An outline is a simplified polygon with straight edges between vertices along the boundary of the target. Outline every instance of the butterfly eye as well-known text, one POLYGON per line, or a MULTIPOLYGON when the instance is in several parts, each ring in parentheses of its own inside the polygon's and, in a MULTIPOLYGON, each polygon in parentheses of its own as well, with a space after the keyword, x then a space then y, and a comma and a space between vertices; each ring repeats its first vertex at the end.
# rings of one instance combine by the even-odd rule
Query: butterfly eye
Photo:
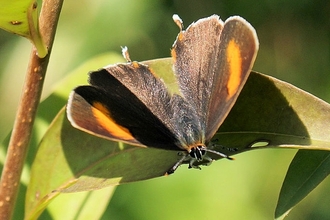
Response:
POLYGON ((198 161, 202 161, 204 156, 206 152, 205 147, 204 145, 199 145, 199 146, 192 148, 190 152, 189 153, 190 156, 198 161))

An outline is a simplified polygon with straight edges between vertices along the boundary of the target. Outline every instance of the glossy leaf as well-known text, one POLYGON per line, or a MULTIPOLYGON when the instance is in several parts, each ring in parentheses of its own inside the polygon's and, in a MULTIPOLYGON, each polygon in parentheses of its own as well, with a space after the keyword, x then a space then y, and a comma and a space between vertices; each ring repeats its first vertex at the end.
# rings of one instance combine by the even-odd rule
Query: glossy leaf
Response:
POLYGON ((42 39, 39 31, 38 22, 38 6, 36 0, 14 0, 16 1, 8 0, 0 0, 0 28, 13 33, 27 38, 34 44, 37 49, 39 57, 44 58, 47 54, 47 49, 42 39))
MULTIPOLYGON (((66 118, 63 108, 53 122, 40 144, 38 153, 32 168, 31 179, 28 191, 30 199, 38 192, 39 197, 29 203, 27 210, 33 212, 40 210, 60 192, 74 192, 98 189, 105 187, 162 176, 180 157, 175 152, 150 148, 146 148, 126 145, 110 141, 93 136, 73 128, 66 118)), ((329 139, 323 131, 330 120, 330 106, 321 100, 289 84, 258 73, 252 72, 244 88, 235 105, 216 135, 213 142, 215 149, 231 155, 254 149, 275 147, 288 148, 329 150, 329 139), (308 102, 308 110, 304 104, 308 102)), ((161 77, 174 92, 177 86, 174 79, 170 59, 164 59, 145 62, 161 77)))
POLYGON ((330 152, 318 151, 313 151, 307 150, 305 151, 298 151, 291 163, 289 168, 284 182, 282 186, 278 202, 275 213, 275 219, 283 219, 293 207, 312 191, 312 190, 328 176, 330 172, 330 152))
POLYGON ((217 138, 221 141, 221 145, 232 147, 228 150, 237 149, 244 151, 241 147, 245 146, 247 151, 257 141, 265 143, 269 142, 268 147, 295 148, 300 149, 326 150, 328 151, 299 151, 292 162, 283 184, 280 195, 275 214, 275 218, 283 218, 289 211, 321 182, 330 172, 329 158, 330 139, 328 132, 330 121, 330 105, 306 92, 303 91, 289 84, 273 79, 270 82, 268 77, 254 82, 250 86, 252 74, 239 98, 238 103, 245 102, 245 105, 236 105, 220 129, 226 131, 223 133, 218 133, 217 138), (241 145, 244 139, 252 145, 241 145), (227 123, 231 125, 231 133, 227 128, 227 123), (234 117, 240 113, 240 117, 234 117), (253 104, 253 107, 246 107, 253 104))
MULTIPOLYGON (((49 193, 48 197, 46 197, 39 201, 41 193, 37 189, 31 192, 31 186, 34 184, 39 185, 44 181, 39 182, 39 176, 42 180, 45 171, 41 171, 41 173, 32 172, 26 195, 25 214, 25 219, 36 219, 48 205, 49 201, 56 197, 55 203, 52 203, 47 209, 51 216, 55 218, 62 214, 67 217, 72 215, 76 217, 93 213, 94 216, 102 215, 105 207, 102 205, 95 207, 95 202, 105 202, 109 200, 115 187, 109 187, 101 191, 85 192, 78 195, 72 194, 63 198, 63 195, 58 193, 49 193), (70 207, 67 211, 63 211, 63 207, 70 207), (58 212, 60 205, 61 207, 61 212, 58 212), (39 206, 34 205, 39 202, 39 206), (33 182, 36 178, 37 182, 33 182)), ((47 128, 58 112, 65 105, 69 93, 73 88, 79 84, 85 84, 87 80, 87 74, 90 70, 98 68, 105 65, 123 60, 122 56, 115 53, 107 53, 102 55, 97 56, 81 65, 80 67, 75 70, 59 84, 54 88, 56 88, 54 92, 40 104, 35 124, 35 133, 44 135, 45 126, 47 128)), ((38 167, 39 166, 37 161, 33 163, 38 167)), ((33 164, 32 170, 37 170, 33 164)))

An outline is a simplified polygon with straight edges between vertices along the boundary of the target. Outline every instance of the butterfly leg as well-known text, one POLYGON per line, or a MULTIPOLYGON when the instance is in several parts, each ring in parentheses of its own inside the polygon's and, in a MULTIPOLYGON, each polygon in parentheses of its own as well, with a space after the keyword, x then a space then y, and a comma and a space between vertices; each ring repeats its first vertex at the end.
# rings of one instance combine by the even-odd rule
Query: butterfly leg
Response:
POLYGON ((186 160, 188 159, 186 158, 190 158, 190 155, 188 154, 184 154, 180 159, 180 160, 173 165, 166 173, 166 174, 170 174, 174 173, 177 168, 186 160))

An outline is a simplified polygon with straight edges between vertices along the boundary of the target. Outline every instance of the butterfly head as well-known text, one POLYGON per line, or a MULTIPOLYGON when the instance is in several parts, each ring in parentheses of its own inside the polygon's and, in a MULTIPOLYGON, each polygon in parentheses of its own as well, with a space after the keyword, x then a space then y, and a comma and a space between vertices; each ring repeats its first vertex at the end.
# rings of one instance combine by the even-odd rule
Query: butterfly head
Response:
POLYGON ((235 159, 227 155, 217 151, 208 148, 203 144, 196 144, 196 145, 192 147, 185 153, 184 153, 179 161, 167 171, 167 174, 171 174, 174 173, 177 168, 183 163, 189 163, 189 168, 201 169, 199 165, 210 165, 213 161, 213 159, 206 153, 208 152, 230 160, 231 160, 235 159))

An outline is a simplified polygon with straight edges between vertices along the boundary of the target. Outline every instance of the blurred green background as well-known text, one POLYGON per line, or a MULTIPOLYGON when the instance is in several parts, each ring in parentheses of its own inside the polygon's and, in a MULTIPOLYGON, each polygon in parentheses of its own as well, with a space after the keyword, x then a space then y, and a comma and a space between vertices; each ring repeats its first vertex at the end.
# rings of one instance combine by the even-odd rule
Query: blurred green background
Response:
MULTIPOLYGON (((59 23, 45 84, 44 98, 50 93, 52 86, 73 69, 94 56, 111 51, 121 53, 120 46, 128 46, 131 59, 139 61, 170 56, 171 47, 179 30, 172 20, 172 14, 177 13, 182 18, 186 27, 192 22, 212 14, 218 14, 223 20, 232 15, 240 15, 252 24, 257 31, 260 43, 260 49, 253 69, 291 83, 325 100, 330 103, 330 2, 322 0, 273 0, 263 1, 223 0, 164 0, 160 1, 144 0, 82 0, 78 1, 65 1, 59 23)), ((183 165, 173 176, 119 186, 111 200, 103 219, 254 219, 269 219, 273 218, 279 191, 288 166, 296 151, 292 150, 265 150, 245 153, 237 156, 235 161, 221 160, 202 170, 189 170, 183 165)), ((0 126, 0 138, 4 139, 12 126, 32 45, 27 40, 0 30, 0 126)), ((329 202, 330 181, 327 179, 290 213, 287 219, 330 219, 329 202)), ((3 162, 4 152, 0 151, 0 158, 3 162)))

